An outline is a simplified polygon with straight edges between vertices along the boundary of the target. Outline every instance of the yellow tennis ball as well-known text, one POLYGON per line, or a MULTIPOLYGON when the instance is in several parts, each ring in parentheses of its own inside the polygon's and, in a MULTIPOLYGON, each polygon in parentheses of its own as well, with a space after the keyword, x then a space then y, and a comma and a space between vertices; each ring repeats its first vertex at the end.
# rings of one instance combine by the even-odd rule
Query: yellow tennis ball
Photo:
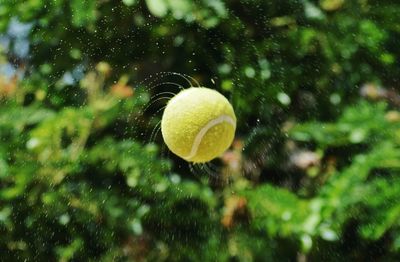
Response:
POLYGON ((233 141, 236 127, 236 117, 233 108, 227 99, 217 91, 208 88, 198 87, 199 88, 191 87, 180 92, 169 101, 164 111, 161 123, 161 129, 163 138, 167 146, 173 153, 189 162, 202 163, 207 162, 217 157, 227 150, 233 141))

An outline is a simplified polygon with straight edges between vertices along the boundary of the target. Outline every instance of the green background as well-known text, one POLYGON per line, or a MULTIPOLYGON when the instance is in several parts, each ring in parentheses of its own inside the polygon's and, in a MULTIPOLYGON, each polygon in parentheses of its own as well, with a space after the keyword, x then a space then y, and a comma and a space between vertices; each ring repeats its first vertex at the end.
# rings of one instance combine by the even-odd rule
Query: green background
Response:
POLYGON ((400 261, 400 92, 400 4, 394 0, 288 0, 282 1, 246 0, 98 0, 34 0, 22 1, 2 0, 0 7, 0 260, 9 261, 391 261, 400 261), (196 81, 224 94, 233 104, 238 120, 236 139, 231 149, 210 164, 192 166, 167 152, 157 128, 162 107, 171 95, 179 90, 176 84, 188 87, 196 81))

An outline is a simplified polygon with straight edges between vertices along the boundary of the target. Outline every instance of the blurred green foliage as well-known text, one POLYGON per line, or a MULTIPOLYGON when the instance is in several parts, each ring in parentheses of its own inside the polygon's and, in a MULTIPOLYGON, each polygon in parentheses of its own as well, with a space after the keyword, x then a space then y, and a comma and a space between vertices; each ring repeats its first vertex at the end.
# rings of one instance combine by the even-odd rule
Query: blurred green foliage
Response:
POLYGON ((400 15, 400 4, 393 0, 314 0, 265 1, 261 0, 125 0, 119 1, 5 0, 0 2, 0 251, 3 261, 159 261, 376 261, 400 261, 400 97, 398 88, 400 77, 400 15), (238 117, 238 132, 233 147, 217 161, 218 171, 210 171, 206 165, 193 173, 186 162, 166 153, 162 140, 152 132, 161 115, 146 108, 162 92, 177 92, 172 84, 156 85, 163 81, 185 84, 172 71, 191 76, 202 85, 217 89, 231 99, 238 117), (23 43, 29 43, 29 54, 21 55, 23 43))

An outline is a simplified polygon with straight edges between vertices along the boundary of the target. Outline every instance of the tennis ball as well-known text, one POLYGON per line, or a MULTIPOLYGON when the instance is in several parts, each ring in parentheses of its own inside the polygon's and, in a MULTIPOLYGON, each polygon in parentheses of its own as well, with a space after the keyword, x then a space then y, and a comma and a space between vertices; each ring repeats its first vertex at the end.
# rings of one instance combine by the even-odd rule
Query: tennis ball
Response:
POLYGON ((161 123, 161 130, 163 138, 167 146, 173 153, 189 162, 200 163, 208 162, 222 154, 231 144, 234 138, 236 126, 236 118, 233 108, 227 99, 217 91, 208 88, 200 87, 191 87, 180 92, 169 101, 164 111, 161 123))

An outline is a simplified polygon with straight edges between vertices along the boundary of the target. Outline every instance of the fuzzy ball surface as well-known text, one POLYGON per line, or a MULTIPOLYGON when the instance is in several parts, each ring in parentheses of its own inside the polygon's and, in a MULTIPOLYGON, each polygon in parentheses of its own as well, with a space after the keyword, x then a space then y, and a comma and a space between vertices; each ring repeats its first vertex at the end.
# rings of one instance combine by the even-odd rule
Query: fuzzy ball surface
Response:
POLYGON ((212 89, 201 87, 193 87, 183 90, 173 97, 168 103, 163 114, 161 124, 161 130, 163 138, 167 146, 173 153, 189 162, 200 163, 207 162, 219 156, 229 148, 234 138, 236 126, 236 117, 233 108, 227 99, 220 93, 212 89))

